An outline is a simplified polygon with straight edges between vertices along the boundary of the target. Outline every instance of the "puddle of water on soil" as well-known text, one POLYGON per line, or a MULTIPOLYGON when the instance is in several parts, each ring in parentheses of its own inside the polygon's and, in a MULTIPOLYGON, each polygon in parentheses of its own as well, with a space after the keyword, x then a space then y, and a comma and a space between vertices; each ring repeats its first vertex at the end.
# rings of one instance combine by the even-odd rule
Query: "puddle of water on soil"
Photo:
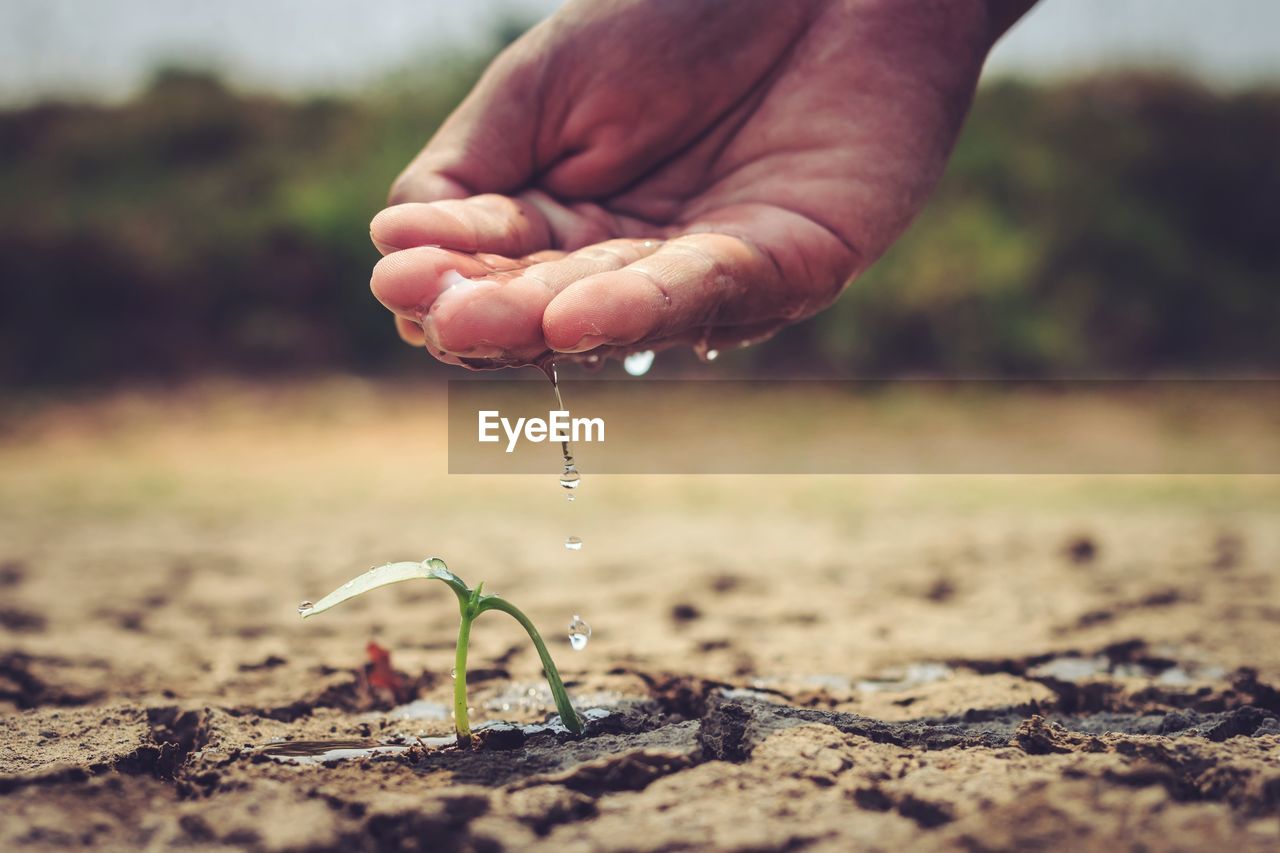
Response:
MULTIPOLYGON (((538 683, 530 682, 512 682, 501 692, 485 700, 482 706, 485 710, 506 713, 529 714, 541 715, 554 708, 554 697, 544 680, 538 683)), ((587 706, 608 713, 617 708, 627 697, 616 691, 599 691, 592 693, 577 693, 573 695, 575 706, 587 706)))
MULTIPOLYGON (((262 747, 259 752, 271 759, 283 763, 303 765, 320 765, 333 761, 357 759, 383 755, 393 755, 408 751, 409 745, 387 744, 365 740, 337 740, 312 740, 284 741, 262 747)), ((432 741, 445 741, 449 744, 455 743, 455 737, 423 739, 430 746, 432 741)))
POLYGON ((1152 679, 1158 683, 1170 686, 1183 686, 1198 682, 1219 680, 1226 677, 1226 670, 1221 667, 1208 665, 1147 662, 1115 662, 1105 654, 1090 657, 1069 655, 1051 659, 1028 669, 1026 674, 1031 677, 1051 678, 1068 682, 1078 682, 1086 679, 1105 676, 1129 679, 1152 679))
POLYGON ((856 680, 848 676, 833 674, 810 674, 795 676, 756 678, 751 683, 753 688, 764 690, 775 689, 785 691, 798 688, 826 690, 834 694, 859 692, 894 692, 907 690, 947 679, 954 674, 953 668, 941 662, 920 662, 886 670, 870 678, 856 680))
MULTIPOLYGON (((257 751, 276 762, 297 765, 320 766, 333 762, 355 760, 377 756, 402 754, 417 746, 433 749, 447 749, 457 746, 456 734, 435 736, 416 735, 412 743, 387 743, 370 740, 348 739, 282 741, 264 746, 257 751)), ((520 731, 525 738, 545 733, 569 734, 560 717, 556 715, 544 722, 523 724, 497 720, 484 721, 472 727, 475 732, 487 731, 503 732, 520 731)), ((586 721, 598 721, 608 718, 614 711, 601 707, 590 707, 579 714, 586 721)))
POLYGON ((776 693, 771 693, 760 690, 745 688, 721 688, 718 693, 725 698, 739 700, 754 700, 773 703, 780 703, 784 698, 776 693))
POLYGON ((487 710, 505 712, 537 713, 544 711, 553 704, 554 700, 549 687, 544 683, 534 684, 530 683, 512 682, 501 692, 484 702, 484 706, 487 710))
POLYGON ((856 682, 856 689, 865 692, 894 692, 906 690, 945 680, 954 674, 953 668, 941 662, 919 662, 886 671, 875 677, 856 682))
POLYGON ((373 718, 395 720, 423 720, 442 721, 451 719, 451 708, 445 704, 424 699, 419 699, 398 706, 384 713, 374 712, 363 716, 367 718, 373 718))

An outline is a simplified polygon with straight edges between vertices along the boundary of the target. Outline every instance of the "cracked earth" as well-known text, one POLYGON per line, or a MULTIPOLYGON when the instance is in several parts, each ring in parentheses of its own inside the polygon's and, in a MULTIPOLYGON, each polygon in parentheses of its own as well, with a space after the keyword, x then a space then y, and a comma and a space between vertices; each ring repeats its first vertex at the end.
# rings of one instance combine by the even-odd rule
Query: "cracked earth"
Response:
POLYGON ((1275 478, 784 478, 591 478, 588 459, 578 502, 564 504, 550 459, 548 477, 446 477, 442 420, 431 397, 355 384, 296 389, 209 388, 175 400, 138 396, 42 407, 10 423, 0 442, 0 708, 0 847, 221 848, 268 850, 1078 849, 1275 850, 1280 843, 1280 485, 1275 478), (438 584, 398 584, 301 624, 294 609, 375 563, 431 555, 520 604, 549 637, 574 701, 591 719, 581 738, 557 729, 536 656, 511 622, 486 615, 473 628, 471 699, 482 736, 473 751, 448 745, 455 604, 438 584), (393 690, 370 682, 369 640, 388 650, 400 684, 393 690), (562 627, 578 612, 595 628, 586 651, 571 652, 562 627), (562 550, 566 533, 583 536, 581 553, 562 550))

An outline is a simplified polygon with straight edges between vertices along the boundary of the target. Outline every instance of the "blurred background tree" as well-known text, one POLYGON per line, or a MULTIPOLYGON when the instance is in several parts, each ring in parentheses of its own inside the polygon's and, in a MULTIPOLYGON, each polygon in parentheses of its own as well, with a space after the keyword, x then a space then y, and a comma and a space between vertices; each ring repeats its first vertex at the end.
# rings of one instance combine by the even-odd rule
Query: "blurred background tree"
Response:
MULTIPOLYGON (((437 56, 429 65, 406 70, 366 95, 292 98, 238 92, 212 73, 172 66, 158 71, 145 89, 118 105, 42 103, 0 113, 0 383, 11 388, 57 388, 228 373, 255 376, 343 371, 365 373, 435 370, 427 355, 401 345, 365 285, 376 255, 366 230, 392 179, 470 87, 492 51, 437 56)), ((752 371, 849 375, 1102 375, 1144 373, 1275 372, 1280 366, 1280 157, 1280 90, 1257 87, 1224 91, 1169 74, 1123 73, 1048 84, 1001 82, 984 87, 935 199, 904 238, 830 310, 728 360, 752 371)), ((510 41, 520 29, 504 24, 497 41, 510 41)))

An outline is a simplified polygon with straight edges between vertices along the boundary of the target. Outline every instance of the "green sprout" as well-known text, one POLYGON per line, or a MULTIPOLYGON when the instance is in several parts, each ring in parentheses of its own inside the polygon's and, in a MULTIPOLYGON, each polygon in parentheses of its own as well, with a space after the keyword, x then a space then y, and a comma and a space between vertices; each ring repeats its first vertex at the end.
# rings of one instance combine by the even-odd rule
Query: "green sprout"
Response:
POLYGON ((499 595, 483 593, 483 583, 473 590, 447 567, 443 560, 433 557, 420 562, 396 562, 377 567, 350 581, 315 603, 305 602, 299 606, 299 613, 305 618, 319 614, 347 600, 382 586, 417 578, 441 580, 452 589, 458 600, 461 618, 455 657, 454 712, 456 734, 459 746, 470 746, 471 741, 466 690, 466 668, 471 624, 481 614, 490 610, 505 612, 511 616, 525 629, 538 652, 543 670, 564 726, 576 735, 582 732, 582 723, 569 698, 555 664, 535 626, 523 612, 499 595))

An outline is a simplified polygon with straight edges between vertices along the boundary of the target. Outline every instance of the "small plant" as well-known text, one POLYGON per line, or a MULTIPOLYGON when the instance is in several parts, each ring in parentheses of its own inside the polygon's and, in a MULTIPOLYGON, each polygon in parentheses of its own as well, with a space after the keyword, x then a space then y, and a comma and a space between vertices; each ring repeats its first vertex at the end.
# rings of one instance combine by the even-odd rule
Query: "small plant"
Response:
POLYGON ((377 567, 350 581, 315 603, 303 602, 298 611, 304 618, 317 615, 349 599, 383 586, 416 578, 441 580, 452 589, 458 600, 461 618, 455 656, 454 713, 456 737, 460 746, 470 746, 471 741, 466 690, 466 668, 471 624, 483 612, 495 610, 509 614, 525 629, 538 652, 545 675, 563 724, 570 731, 576 734, 582 732, 582 722, 572 705, 556 667, 538 631, 526 615, 515 606, 498 595, 483 593, 483 582, 473 591, 438 558, 429 558, 421 562, 396 562, 377 567))

